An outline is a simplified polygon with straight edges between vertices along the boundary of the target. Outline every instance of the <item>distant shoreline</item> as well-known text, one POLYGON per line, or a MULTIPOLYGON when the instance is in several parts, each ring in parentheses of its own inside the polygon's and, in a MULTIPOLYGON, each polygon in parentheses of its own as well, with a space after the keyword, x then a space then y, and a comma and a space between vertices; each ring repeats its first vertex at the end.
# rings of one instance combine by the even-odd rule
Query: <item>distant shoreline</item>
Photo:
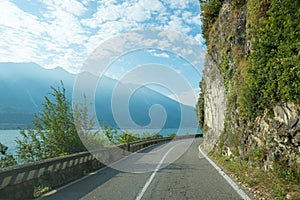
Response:
MULTIPOLYGON (((12 153, 10 154, 16 155, 17 148, 16 147, 17 145, 15 140, 17 136, 18 137, 21 138, 20 131, 20 129, 16 128, 18 129, 9 129, 1 130, 0 128, 0 142, 6 146, 8 146, 8 149, 7 153, 12 153)), ((163 136, 169 136, 167 135, 173 133, 177 133, 178 129, 171 128, 169 129, 162 129, 158 132, 163 136)), ((142 133, 142 132, 146 134, 147 132, 151 133, 155 133, 154 132, 150 130, 157 130, 155 129, 127 129, 128 131, 132 131, 135 133, 142 133)), ((179 135, 184 135, 188 133, 191 134, 195 134, 193 131, 193 133, 191 132, 195 129, 193 128, 182 128, 181 131, 179 131, 179 135)), ((199 129, 198 128, 197 133, 202 133, 201 129, 199 129)))

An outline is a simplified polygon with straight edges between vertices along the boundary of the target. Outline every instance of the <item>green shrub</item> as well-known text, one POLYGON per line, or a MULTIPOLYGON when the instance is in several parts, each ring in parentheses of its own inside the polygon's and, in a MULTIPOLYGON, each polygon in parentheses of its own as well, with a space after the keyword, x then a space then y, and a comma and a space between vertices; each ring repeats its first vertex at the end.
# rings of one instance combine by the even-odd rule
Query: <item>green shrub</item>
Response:
POLYGON ((219 12, 222 6, 222 4, 224 0, 212 0, 202 1, 200 0, 201 9, 202 13, 201 12, 202 20, 202 32, 203 36, 206 40, 206 43, 208 43, 209 39, 209 34, 211 29, 213 25, 217 19, 219 14, 219 12))
POLYGON ((176 133, 171 133, 167 135, 169 136, 167 137, 176 137, 176 133))
POLYGON ((258 21, 252 21, 250 28, 250 32, 252 35, 252 50, 250 54, 250 64, 247 69, 248 82, 244 86, 241 99, 241 105, 244 115, 252 119, 257 116, 265 109, 270 109, 275 105, 287 102, 300 103, 300 58, 299 54, 300 50, 300 29, 299 25, 300 5, 300 1, 288 0, 269 0, 269 2, 261 5, 265 7, 260 9, 265 11, 266 5, 270 5, 265 12, 264 18, 258 21))
POLYGON ((17 138, 17 152, 20 163, 29 162, 49 158, 56 157, 83 151, 86 150, 77 133, 74 122, 70 103, 66 98, 64 85, 62 83, 61 87, 55 88, 52 87, 52 92, 50 97, 45 96, 45 101, 43 104, 43 111, 34 115, 33 125, 34 123, 34 129, 29 128, 25 130, 20 131, 22 138, 17 138))
POLYGON ((196 111, 199 127, 200 128, 203 130, 204 128, 204 105, 205 107, 204 102, 204 92, 203 94, 204 88, 204 81, 203 79, 200 83, 201 93, 200 93, 198 101, 196 107, 196 111))
POLYGON ((246 4, 246 0, 231 0, 231 3, 234 8, 238 8, 246 4))
POLYGON ((6 155, 4 156, 6 157, 1 157, 0 160, 0 168, 4 168, 7 167, 17 165, 17 162, 14 156, 10 154, 6 155))

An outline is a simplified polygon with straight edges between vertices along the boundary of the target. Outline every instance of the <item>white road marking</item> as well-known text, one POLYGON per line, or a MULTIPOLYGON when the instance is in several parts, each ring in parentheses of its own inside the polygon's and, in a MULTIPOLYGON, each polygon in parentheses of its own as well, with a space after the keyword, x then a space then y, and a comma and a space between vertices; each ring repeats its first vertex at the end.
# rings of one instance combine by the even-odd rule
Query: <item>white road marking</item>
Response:
POLYGON ((36 200, 41 200, 45 197, 52 195, 62 190, 71 186, 88 178, 91 176, 95 175, 95 174, 99 173, 104 170, 111 166, 112 166, 126 159, 131 158, 129 157, 140 152, 148 148, 158 146, 162 144, 164 144, 164 142, 163 142, 148 146, 139 150, 135 152, 130 153, 128 156, 126 156, 107 166, 105 166, 97 170, 86 175, 81 178, 75 180, 61 187, 50 191, 35 199, 36 200))
POLYGON ((220 173, 223 177, 231 186, 241 197, 242 199, 247 200, 251 200, 251 198, 236 184, 226 173, 211 160, 201 149, 199 144, 199 146, 198 149, 200 153, 204 156, 205 159, 209 161, 212 166, 220 173))
POLYGON ((176 146, 180 144, 181 143, 174 145, 173 147, 168 150, 160 161, 156 168, 146 183, 141 191, 136 198, 136 200, 141 200, 147 189, 151 183, 154 178, 156 174, 160 168, 163 162, 167 156, 176 146))

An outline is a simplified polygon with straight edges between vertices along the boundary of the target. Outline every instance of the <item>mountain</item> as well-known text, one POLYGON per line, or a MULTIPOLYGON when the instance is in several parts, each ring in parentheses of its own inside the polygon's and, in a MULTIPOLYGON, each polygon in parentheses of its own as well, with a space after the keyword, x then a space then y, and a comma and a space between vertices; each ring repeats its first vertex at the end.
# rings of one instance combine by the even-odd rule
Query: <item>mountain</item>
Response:
MULTIPOLYGON (((151 128, 155 128, 160 127, 162 112, 166 113, 166 121, 163 128, 175 128, 179 127, 180 122, 185 121, 181 126, 188 127, 194 127, 197 123, 194 108, 189 106, 184 105, 165 96, 147 87, 140 87, 133 93, 133 89, 137 85, 120 83, 116 80, 103 76, 99 81, 98 85, 95 92, 95 105, 97 117, 100 121, 114 127, 118 127, 118 123, 123 127, 134 128, 128 119, 131 118, 137 126, 147 126, 151 121, 150 114, 153 114, 151 128), (113 96, 118 99, 113 110, 111 105, 113 96), (152 106, 157 104, 164 108, 159 110, 152 106), (113 90, 118 84, 119 88, 117 92, 113 90), (186 120, 180 120, 182 113, 186 120), (129 117, 124 114, 129 110, 129 117), (114 109, 118 113, 113 115, 114 109), (128 105, 123 104, 129 100, 128 105)), ((62 79, 66 90, 68 99, 72 99, 72 93, 74 84, 76 79, 76 75, 70 73, 59 67, 52 69, 46 69, 34 63, 0 63, 0 89, 1 93, 0 100, 0 129, 16 128, 20 127, 23 128, 30 124, 33 118, 33 114, 41 111, 44 100, 44 96, 48 95, 51 91, 51 86, 57 87, 62 79)), ((89 81, 93 80, 97 81, 99 78, 87 72, 84 72, 77 77, 83 79, 81 87, 84 93, 89 91, 89 81)))

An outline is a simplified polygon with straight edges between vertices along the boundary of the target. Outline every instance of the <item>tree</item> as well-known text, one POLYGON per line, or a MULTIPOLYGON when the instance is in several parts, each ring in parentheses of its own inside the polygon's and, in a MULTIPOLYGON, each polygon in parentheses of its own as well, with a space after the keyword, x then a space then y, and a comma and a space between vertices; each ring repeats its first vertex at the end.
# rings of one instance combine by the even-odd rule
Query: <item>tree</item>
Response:
POLYGON ((100 132, 95 126, 97 120, 96 116, 91 116, 88 111, 88 105, 87 101, 86 96, 83 96, 83 102, 78 102, 74 103, 73 112, 73 116, 75 125, 79 136, 84 145, 89 149, 87 150, 93 150, 98 149, 104 147, 105 141, 105 139, 101 137, 100 132))
POLYGON ((19 131, 23 138, 21 139, 17 139, 17 150, 18 158, 21 163, 26 162, 35 161, 43 159, 61 156, 78 152, 84 151, 86 150, 77 133, 73 118, 73 115, 71 107, 71 103, 67 100, 63 83, 61 81, 61 86, 57 88, 51 87, 52 91, 49 97, 45 96, 45 101, 42 105, 43 107, 43 111, 34 115, 33 123, 34 127, 33 129, 29 128, 19 131))
POLYGON ((11 166, 17 165, 17 162, 14 156, 10 154, 8 154, 4 157, 1 157, 0 160, 0 168, 3 168, 11 166))

